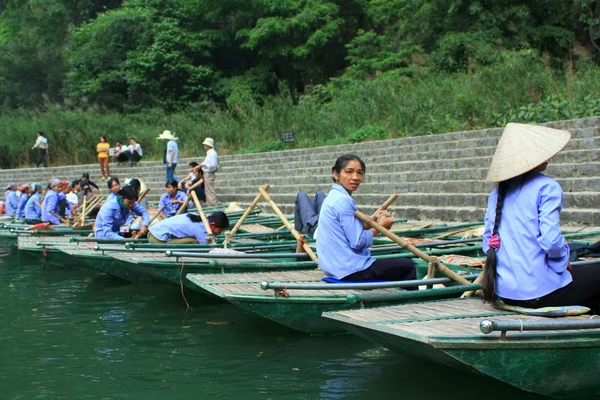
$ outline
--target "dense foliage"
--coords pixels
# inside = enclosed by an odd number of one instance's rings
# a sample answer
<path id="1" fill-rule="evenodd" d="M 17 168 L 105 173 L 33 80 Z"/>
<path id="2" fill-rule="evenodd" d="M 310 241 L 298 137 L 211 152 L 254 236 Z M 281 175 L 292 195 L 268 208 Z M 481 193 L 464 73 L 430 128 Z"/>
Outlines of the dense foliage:
<path id="1" fill-rule="evenodd" d="M 37 129 L 43 129 L 64 152 L 54 151 L 55 162 L 90 162 L 97 135 L 106 134 L 113 139 L 136 135 L 146 139 L 148 154 L 152 154 L 156 132 L 168 128 L 177 132 L 190 155 L 199 136 L 214 135 L 224 151 L 263 151 L 286 147 L 279 139 L 282 132 L 293 130 L 301 146 L 430 133 L 503 124 L 515 120 L 531 122 L 599 114 L 600 0 L 190 0 L 4 0 L 0 5 L 0 138 L 11 153 L 0 157 L 1 168 L 29 163 L 31 155 L 25 150 Z"/>

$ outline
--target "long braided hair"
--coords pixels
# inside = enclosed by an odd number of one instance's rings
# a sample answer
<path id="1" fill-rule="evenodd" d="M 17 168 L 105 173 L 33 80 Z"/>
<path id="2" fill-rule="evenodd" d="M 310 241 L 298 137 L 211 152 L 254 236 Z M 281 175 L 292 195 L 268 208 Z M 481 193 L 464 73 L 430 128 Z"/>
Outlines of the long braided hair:
<path id="1" fill-rule="evenodd" d="M 497 248 L 490 246 L 488 252 L 484 269 L 484 275 L 481 284 L 483 295 L 483 300 L 493 305 L 497 305 L 496 295 L 495 295 L 497 271 Z M 503 205 L 508 185 L 506 180 L 499 183 L 497 194 L 497 200 L 494 224 L 492 232 L 492 236 L 497 236 L 502 212 Z"/>

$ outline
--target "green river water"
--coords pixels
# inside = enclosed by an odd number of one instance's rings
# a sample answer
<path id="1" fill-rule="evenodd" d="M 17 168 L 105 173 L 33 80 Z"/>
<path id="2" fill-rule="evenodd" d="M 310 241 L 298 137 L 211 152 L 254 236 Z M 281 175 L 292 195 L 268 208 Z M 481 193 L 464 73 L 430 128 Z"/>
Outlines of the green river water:
<path id="1" fill-rule="evenodd" d="M 489 379 L 472 377 L 403 357 L 353 336 L 313 337 L 290 330 L 219 301 L 188 292 L 186 296 L 194 310 L 187 310 L 177 287 L 160 284 L 131 284 L 95 271 L 85 269 L 48 267 L 22 254 L 11 254 L 4 243 L 0 243 L 0 399 L 213 399 L 417 399 L 472 400 L 515 399 L 533 400 L 544 398 L 525 393 Z"/>

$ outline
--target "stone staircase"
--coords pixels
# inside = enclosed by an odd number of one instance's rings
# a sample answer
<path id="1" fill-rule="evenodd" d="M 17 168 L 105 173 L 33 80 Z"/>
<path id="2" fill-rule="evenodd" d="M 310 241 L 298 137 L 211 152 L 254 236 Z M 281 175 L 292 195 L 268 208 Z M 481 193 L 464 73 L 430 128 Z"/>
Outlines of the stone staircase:
<path id="1" fill-rule="evenodd" d="M 259 186 L 269 183 L 271 197 L 286 214 L 293 214 L 295 196 L 300 190 L 311 194 L 318 190 L 327 192 L 331 184 L 331 169 L 337 157 L 345 152 L 359 155 L 367 164 L 366 180 L 355 195 L 357 206 L 367 212 L 372 212 L 394 192 L 400 194 L 392 208 L 396 217 L 414 220 L 474 221 L 483 219 L 488 193 L 494 186 L 484 180 L 502 128 L 462 132 L 296 150 L 219 157 L 221 169 L 217 174 L 217 193 L 220 202 L 236 201 L 242 204 L 249 204 L 256 195 Z M 600 157 L 596 149 L 600 146 L 600 117 L 548 123 L 543 125 L 570 130 L 574 136 L 569 145 L 550 162 L 547 173 L 560 183 L 565 193 L 565 207 L 562 214 L 562 224 L 600 226 L 600 212 L 597 199 L 600 188 Z M 81 176 L 82 172 L 89 172 L 92 180 L 100 186 L 99 168 L 96 164 L 35 169 L 0 170 L 0 182 L 4 184 L 12 180 L 18 183 L 46 180 L 53 176 L 71 180 Z M 111 165 L 112 175 L 121 178 L 134 177 L 143 178 L 151 189 L 149 201 L 156 203 L 164 190 L 164 165 L 159 162 L 142 162 L 136 167 Z M 185 175 L 188 161 L 201 161 L 205 154 L 200 147 L 197 158 L 180 159 L 177 170 L 179 178 Z M 107 194 L 106 184 L 102 183 L 103 194 Z"/>

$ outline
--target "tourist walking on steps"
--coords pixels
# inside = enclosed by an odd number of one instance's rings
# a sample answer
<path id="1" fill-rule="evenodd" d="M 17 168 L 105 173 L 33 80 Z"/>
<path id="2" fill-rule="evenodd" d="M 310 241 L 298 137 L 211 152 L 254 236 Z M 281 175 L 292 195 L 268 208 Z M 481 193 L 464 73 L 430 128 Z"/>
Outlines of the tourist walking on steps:
<path id="1" fill-rule="evenodd" d="M 203 170 L 204 178 L 204 184 L 206 199 L 207 206 L 213 206 L 217 204 L 217 200 L 215 186 L 216 171 L 219 167 L 217 153 L 214 148 L 214 140 L 211 138 L 206 138 L 203 143 L 206 152 L 206 156 L 203 162 L 198 166 Z"/>
<path id="2" fill-rule="evenodd" d="M 373 228 L 369 228 L 354 215 L 357 209 L 351 194 L 356 191 L 363 180 L 366 172 L 365 163 L 357 156 L 350 154 L 346 154 L 339 157 L 332 168 L 332 172 L 334 184 L 322 205 L 318 221 L 317 251 L 319 256 L 319 266 L 328 276 L 339 280 L 361 282 L 373 280 L 388 280 L 393 281 L 412 280 L 416 279 L 416 269 L 413 260 L 409 258 L 375 259 L 371 256 L 369 247 L 373 245 L 373 237 L 379 232 Z M 382 211 L 375 215 L 380 225 L 388 229 L 392 226 L 393 220 L 389 213 Z"/>
<path id="3" fill-rule="evenodd" d="M 45 137 L 42 131 L 37 131 L 37 137 L 36 141 L 34 145 L 31 149 L 39 148 L 39 157 L 37 165 L 38 169 L 42 164 L 44 168 L 48 166 L 46 158 L 49 154 L 48 149 L 48 141 Z"/>
<path id="4" fill-rule="evenodd" d="M 563 206 L 563 193 L 559 183 L 541 173 L 546 170 L 549 160 L 566 146 L 571 137 L 570 132 L 540 126 L 509 123 L 503 133 L 491 162 L 486 180 L 499 185 L 489 194 L 482 247 L 487 256 L 482 284 L 484 300 L 496 305 L 500 299 L 506 304 L 530 308 L 577 305 L 586 306 L 600 313 L 600 275 L 595 267 L 580 266 L 572 267 L 569 261 L 570 250 L 560 229 L 560 213 Z"/>
<path id="5" fill-rule="evenodd" d="M 107 141 L 105 136 L 100 136 L 100 141 L 97 145 L 96 150 L 98 154 L 98 161 L 100 166 L 101 176 L 102 176 L 101 180 L 110 179 L 109 154 L 110 145 Z"/>
<path id="6" fill-rule="evenodd" d="M 166 181 L 169 182 L 175 178 L 174 174 L 178 161 L 178 157 L 179 155 L 177 142 L 178 138 L 173 136 L 169 130 L 165 130 L 157 139 L 164 140 L 168 140 L 166 149 L 164 162 L 166 165 Z"/>

